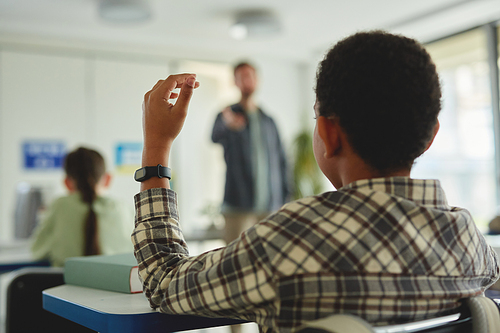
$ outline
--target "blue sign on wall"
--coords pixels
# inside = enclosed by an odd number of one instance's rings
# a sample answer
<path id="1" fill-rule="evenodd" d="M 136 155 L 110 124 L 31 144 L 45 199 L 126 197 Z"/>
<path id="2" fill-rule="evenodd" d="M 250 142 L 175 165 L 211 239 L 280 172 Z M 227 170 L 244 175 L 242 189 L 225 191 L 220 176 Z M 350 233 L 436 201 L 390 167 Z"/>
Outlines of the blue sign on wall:
<path id="1" fill-rule="evenodd" d="M 116 153 L 115 164 L 118 172 L 123 174 L 132 173 L 141 166 L 142 152 L 142 146 L 143 146 L 141 142 L 121 142 L 116 144 Z"/>
<path id="2" fill-rule="evenodd" d="M 23 143 L 23 148 L 24 168 L 28 169 L 45 170 L 58 169 L 62 167 L 64 158 L 66 154 L 66 144 L 60 141 L 30 141 Z"/>

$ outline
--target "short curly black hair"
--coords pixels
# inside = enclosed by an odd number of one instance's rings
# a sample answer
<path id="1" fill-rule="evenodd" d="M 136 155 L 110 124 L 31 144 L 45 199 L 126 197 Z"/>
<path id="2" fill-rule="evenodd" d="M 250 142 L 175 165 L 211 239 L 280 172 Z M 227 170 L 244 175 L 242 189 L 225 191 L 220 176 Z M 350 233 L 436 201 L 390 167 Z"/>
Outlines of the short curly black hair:
<path id="1" fill-rule="evenodd" d="M 357 33 L 337 43 L 326 55 L 319 65 L 317 73 L 316 94 L 320 116 L 337 116 L 341 126 L 346 133 L 349 141 L 356 153 L 370 166 L 382 175 L 395 171 L 411 168 L 415 159 L 424 152 L 432 136 L 441 107 L 441 92 L 439 80 L 435 65 L 426 50 L 415 40 L 381 31 L 370 31 Z"/>

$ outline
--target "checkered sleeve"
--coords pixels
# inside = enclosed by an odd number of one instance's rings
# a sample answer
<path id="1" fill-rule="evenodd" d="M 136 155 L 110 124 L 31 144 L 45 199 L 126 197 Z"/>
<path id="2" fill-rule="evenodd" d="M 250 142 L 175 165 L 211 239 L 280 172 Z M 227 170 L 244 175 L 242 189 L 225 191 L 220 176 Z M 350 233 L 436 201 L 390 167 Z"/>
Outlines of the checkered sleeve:
<path id="1" fill-rule="evenodd" d="M 215 317 L 237 318 L 255 321 L 259 317 L 266 317 L 266 307 L 276 295 L 271 285 L 271 273 L 265 264 L 266 257 L 259 255 L 259 241 L 248 236 L 244 236 L 226 247 L 207 252 L 198 256 L 190 257 L 179 223 L 177 208 L 177 197 L 175 191 L 164 189 L 151 189 L 140 193 L 135 197 L 136 211 L 135 229 L 132 235 L 132 239 L 135 249 L 135 255 L 139 265 L 139 274 L 143 282 L 144 291 L 152 307 L 162 312 L 176 314 L 194 314 Z"/>

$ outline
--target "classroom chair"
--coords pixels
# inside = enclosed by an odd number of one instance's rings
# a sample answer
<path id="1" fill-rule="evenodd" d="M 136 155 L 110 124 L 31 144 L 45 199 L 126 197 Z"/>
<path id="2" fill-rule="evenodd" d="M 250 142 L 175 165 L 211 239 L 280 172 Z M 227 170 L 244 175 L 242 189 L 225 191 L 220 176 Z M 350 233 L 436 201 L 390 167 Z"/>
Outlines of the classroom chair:
<path id="1" fill-rule="evenodd" d="M 356 316 L 347 314 L 338 314 L 310 322 L 299 329 L 298 333 L 408 333 L 412 332 L 417 333 L 500 333 L 500 300 L 490 298 L 482 296 L 477 296 L 464 301 L 461 312 L 457 314 L 419 321 L 396 325 L 378 326 L 373 326 L 364 320 Z"/>
<path id="2" fill-rule="evenodd" d="M 48 332 L 55 333 L 89 333 L 94 331 L 44 310 L 42 306 L 42 290 L 64 284 L 63 273 L 63 268 L 43 267 L 30 267 L 20 269 L 9 273 L 7 285 L 6 300 L 6 333 Z"/>

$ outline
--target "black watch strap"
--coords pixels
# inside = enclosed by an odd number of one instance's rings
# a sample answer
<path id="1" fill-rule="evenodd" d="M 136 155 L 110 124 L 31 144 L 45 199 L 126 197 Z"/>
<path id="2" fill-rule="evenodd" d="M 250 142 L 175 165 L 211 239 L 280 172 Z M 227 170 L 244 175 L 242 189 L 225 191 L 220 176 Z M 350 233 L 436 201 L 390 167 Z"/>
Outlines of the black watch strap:
<path id="1" fill-rule="evenodd" d="M 139 182 L 142 182 L 153 177 L 164 178 L 172 179 L 171 178 L 171 169 L 167 167 L 165 167 L 160 164 L 156 165 L 158 166 L 149 166 L 143 167 L 137 170 L 136 171 L 134 175 L 134 179 Z"/>

